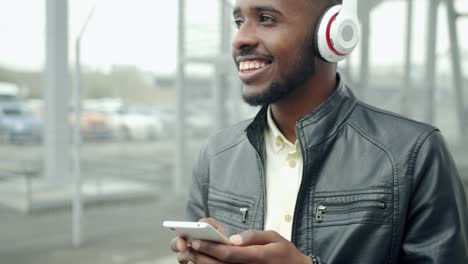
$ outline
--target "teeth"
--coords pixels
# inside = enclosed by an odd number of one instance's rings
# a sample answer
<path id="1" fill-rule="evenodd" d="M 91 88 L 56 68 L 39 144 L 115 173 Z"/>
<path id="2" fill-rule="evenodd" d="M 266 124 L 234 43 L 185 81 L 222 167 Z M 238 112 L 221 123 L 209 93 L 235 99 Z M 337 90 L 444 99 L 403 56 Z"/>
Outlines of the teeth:
<path id="1" fill-rule="evenodd" d="M 260 69 L 266 66 L 267 64 L 267 63 L 259 61 L 247 61 L 243 62 L 240 62 L 239 68 L 241 71 L 250 70 Z"/>

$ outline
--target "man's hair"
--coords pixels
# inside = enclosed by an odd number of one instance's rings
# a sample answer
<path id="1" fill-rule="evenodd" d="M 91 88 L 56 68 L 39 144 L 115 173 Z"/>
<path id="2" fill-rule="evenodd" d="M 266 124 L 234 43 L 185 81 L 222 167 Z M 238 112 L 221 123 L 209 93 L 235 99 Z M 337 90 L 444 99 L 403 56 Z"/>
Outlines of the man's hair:
<path id="1" fill-rule="evenodd" d="M 309 6 L 314 6 L 316 4 L 324 4 L 329 7 L 340 4 L 344 3 L 343 2 L 343 0 L 309 0 Z"/>
<path id="2" fill-rule="evenodd" d="M 341 4 L 342 4 L 343 0 L 318 0 L 321 1 L 325 1 L 332 5 Z M 311 1 L 315 1 L 317 0 L 313 0 Z"/>

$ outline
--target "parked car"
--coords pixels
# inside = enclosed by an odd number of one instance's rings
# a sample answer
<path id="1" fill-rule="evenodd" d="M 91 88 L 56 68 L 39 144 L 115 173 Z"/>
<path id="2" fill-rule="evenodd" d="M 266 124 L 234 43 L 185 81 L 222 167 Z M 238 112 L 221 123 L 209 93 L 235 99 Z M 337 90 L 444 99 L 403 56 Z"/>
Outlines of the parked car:
<path id="1" fill-rule="evenodd" d="M 0 141 L 8 143 L 13 143 L 40 142 L 42 139 L 43 123 L 41 119 L 31 113 L 27 112 L 22 109 L 20 104 L 14 103 L 9 104 L 4 104 L 0 105 Z"/>
<path id="2" fill-rule="evenodd" d="M 84 110 L 81 114 L 81 121 L 80 119 L 81 127 L 81 135 L 84 140 L 103 140 L 111 138 L 111 132 L 106 116 L 102 113 L 91 111 Z M 75 116 L 72 111 L 69 115 L 69 121 L 72 127 L 74 126 L 75 122 Z"/>
<path id="3" fill-rule="evenodd" d="M 214 115 L 212 110 L 204 106 L 196 105 L 198 106 L 191 106 L 187 107 L 185 113 L 184 117 L 185 125 L 185 136 L 189 138 L 205 138 L 211 134 L 209 133 L 213 133 L 214 123 Z M 161 108 L 158 115 L 162 121 L 164 125 L 164 134 L 170 137 L 174 137 L 176 129 L 177 123 L 176 113 L 176 109 L 172 108 Z"/>
<path id="4" fill-rule="evenodd" d="M 109 112 L 107 114 L 108 121 L 113 133 L 114 138 L 118 140 L 155 140 L 160 139 L 163 135 L 163 123 L 158 115 L 151 111 L 147 111 L 142 108 L 128 108 L 122 107 L 113 113 Z"/>

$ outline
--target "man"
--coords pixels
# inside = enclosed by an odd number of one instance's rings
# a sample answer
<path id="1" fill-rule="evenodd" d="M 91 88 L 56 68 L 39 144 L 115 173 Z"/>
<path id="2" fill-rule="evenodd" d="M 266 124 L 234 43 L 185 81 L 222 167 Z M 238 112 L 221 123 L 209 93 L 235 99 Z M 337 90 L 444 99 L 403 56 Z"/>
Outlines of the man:
<path id="1" fill-rule="evenodd" d="M 369 106 L 357 100 L 336 72 L 336 64 L 323 61 L 313 47 L 317 22 L 324 11 L 337 0 L 237 0 L 234 12 L 234 18 L 238 31 L 233 43 L 233 56 L 243 83 L 243 98 L 250 104 L 263 106 L 257 116 L 212 136 L 201 152 L 194 171 L 193 182 L 187 210 L 190 220 L 207 222 L 231 237 L 233 245 L 229 246 L 203 241 L 195 241 L 190 245 L 179 237 L 170 242 L 172 250 L 178 253 L 178 263 L 360 263 L 468 263 L 468 221 L 466 197 L 457 171 L 440 133 L 436 128 Z"/>

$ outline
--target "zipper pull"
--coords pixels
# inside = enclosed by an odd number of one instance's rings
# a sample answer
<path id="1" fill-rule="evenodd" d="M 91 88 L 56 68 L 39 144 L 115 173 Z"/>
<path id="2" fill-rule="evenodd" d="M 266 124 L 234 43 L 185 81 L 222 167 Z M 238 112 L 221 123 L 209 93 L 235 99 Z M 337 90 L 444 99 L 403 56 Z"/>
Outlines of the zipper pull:
<path id="1" fill-rule="evenodd" d="M 316 217 L 315 217 L 317 222 L 322 222 L 323 220 L 323 213 L 325 213 L 327 209 L 327 207 L 322 205 L 318 205 L 316 209 Z"/>
<path id="2" fill-rule="evenodd" d="M 241 214 L 242 214 L 242 222 L 245 223 L 247 215 L 249 209 L 244 207 L 245 208 L 241 208 L 239 209 Z"/>

